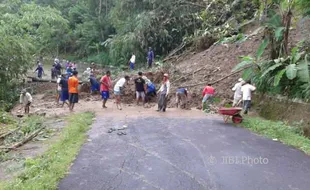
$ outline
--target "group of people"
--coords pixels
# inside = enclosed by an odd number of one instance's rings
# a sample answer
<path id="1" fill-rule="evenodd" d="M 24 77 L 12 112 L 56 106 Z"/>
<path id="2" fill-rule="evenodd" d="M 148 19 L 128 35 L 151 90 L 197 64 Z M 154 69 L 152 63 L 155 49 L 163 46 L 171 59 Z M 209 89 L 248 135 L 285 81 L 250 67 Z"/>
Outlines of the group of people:
<path id="1" fill-rule="evenodd" d="M 147 54 L 147 58 L 146 56 L 147 60 L 148 68 L 151 68 L 153 64 L 154 60 L 154 53 L 151 47 L 150 46 Z M 128 63 L 129 63 L 129 67 L 130 71 L 133 71 L 135 69 L 136 57 L 134 53 L 132 53 L 131 57 Z"/>
<path id="2" fill-rule="evenodd" d="M 238 83 L 236 83 L 232 89 L 234 92 L 233 108 L 239 106 L 243 101 L 243 111 L 246 115 L 251 107 L 252 99 L 252 92 L 256 90 L 256 87 L 252 85 L 251 86 L 251 81 L 244 81 L 241 77 L 238 81 Z"/>
<path id="3" fill-rule="evenodd" d="M 102 98 L 103 102 L 102 107 L 107 109 L 106 105 L 108 98 L 109 100 L 110 95 L 110 91 L 114 90 L 113 91 L 116 101 L 115 100 L 116 105 L 119 110 L 122 110 L 121 100 L 121 96 L 123 93 L 124 86 L 130 81 L 130 77 L 126 75 L 126 76 L 120 79 L 115 83 L 114 88 L 111 79 L 111 72 L 107 70 L 106 75 L 104 75 L 100 80 L 100 91 Z M 141 101 L 143 105 L 147 102 L 148 102 L 150 97 L 156 95 L 156 89 L 154 84 L 141 72 L 138 72 L 138 77 L 134 79 L 136 96 L 136 102 L 138 106 L 140 102 Z M 165 110 L 165 108 L 162 109 Z"/>
<path id="4" fill-rule="evenodd" d="M 64 60 L 62 64 L 59 60 L 59 59 L 55 58 L 51 68 L 51 79 L 55 79 L 61 75 L 63 69 L 65 69 L 65 71 L 68 75 L 72 75 L 73 71 L 76 71 L 77 69 L 77 65 L 76 63 Z M 34 72 L 37 72 L 37 77 L 41 79 L 44 73 L 43 64 L 39 61 L 37 61 L 37 66 Z M 65 67 L 63 67 L 63 63 L 65 65 Z"/>
<path id="5" fill-rule="evenodd" d="M 136 102 L 138 106 L 141 100 L 143 105 L 151 100 L 149 98 L 159 95 L 158 100 L 158 107 L 157 111 L 164 112 L 166 111 L 167 103 L 167 99 L 170 92 L 170 85 L 169 76 L 167 73 L 163 75 L 163 81 L 158 91 L 157 91 L 154 83 L 149 79 L 142 72 L 138 72 L 138 76 L 134 79 Z M 94 73 L 95 67 L 93 63 L 92 66 L 85 71 L 83 75 L 87 72 L 91 86 L 91 92 L 98 91 L 100 92 L 102 99 L 102 107 L 107 108 L 106 104 L 110 96 L 110 91 L 113 91 L 115 98 L 115 102 L 118 109 L 122 111 L 121 98 L 124 87 L 130 81 L 130 77 L 126 75 L 117 81 L 113 87 L 111 76 L 111 72 L 107 71 L 105 75 L 101 77 L 100 81 L 98 82 Z M 77 76 L 76 65 L 73 67 L 74 64 L 68 63 L 66 65 L 67 69 L 65 74 L 60 75 L 57 81 L 59 97 L 62 103 L 62 107 L 66 103 L 69 107 L 70 112 L 74 109 L 75 103 L 78 103 L 78 89 L 79 81 Z M 250 81 L 244 81 L 241 77 L 233 88 L 234 94 L 233 107 L 241 106 L 240 105 L 243 101 L 244 114 L 247 114 L 251 106 L 251 93 L 256 90 L 255 86 L 251 85 Z M 209 83 L 202 91 L 202 110 L 210 109 L 210 104 L 212 104 L 215 93 L 214 87 Z M 188 101 L 188 89 L 183 87 L 176 90 L 176 107 L 181 106 L 182 109 Z M 31 94 L 23 90 L 20 97 L 20 103 L 25 104 L 25 113 L 29 113 L 29 107 L 32 101 Z M 41 78 L 44 71 L 41 63 L 38 62 L 38 66 L 36 70 L 38 73 L 38 77 Z M 154 55 L 151 52 L 148 56 L 149 65 L 151 68 L 152 60 Z M 135 57 L 129 62 L 133 64 Z M 54 64 L 58 64 L 57 59 Z"/>

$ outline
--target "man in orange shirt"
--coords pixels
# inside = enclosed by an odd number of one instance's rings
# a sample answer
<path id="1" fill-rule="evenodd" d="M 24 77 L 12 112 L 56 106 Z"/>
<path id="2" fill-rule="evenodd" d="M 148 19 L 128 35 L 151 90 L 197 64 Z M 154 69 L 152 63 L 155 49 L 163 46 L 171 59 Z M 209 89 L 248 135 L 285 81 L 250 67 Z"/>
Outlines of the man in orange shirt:
<path id="1" fill-rule="evenodd" d="M 204 105 L 207 101 L 208 102 L 207 104 L 207 108 L 209 108 L 209 103 L 212 103 L 215 92 L 215 91 L 211 84 L 208 84 L 204 89 L 202 94 L 203 96 L 202 105 L 202 109 L 204 112 L 205 108 L 204 110 Z"/>
<path id="2" fill-rule="evenodd" d="M 78 89 L 79 81 L 77 77 L 78 73 L 77 71 L 73 71 L 73 76 L 68 79 L 69 96 L 69 110 L 72 111 L 73 111 L 74 105 L 76 103 L 78 103 Z"/>

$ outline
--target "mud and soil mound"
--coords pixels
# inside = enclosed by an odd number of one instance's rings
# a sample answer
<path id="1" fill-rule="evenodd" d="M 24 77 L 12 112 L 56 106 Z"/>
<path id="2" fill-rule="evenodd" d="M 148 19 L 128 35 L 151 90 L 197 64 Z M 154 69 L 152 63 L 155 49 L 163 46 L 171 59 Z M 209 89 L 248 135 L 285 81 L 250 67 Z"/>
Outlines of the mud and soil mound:
<path id="1" fill-rule="evenodd" d="M 175 92 L 178 87 L 187 87 L 190 93 L 189 102 L 190 107 L 199 107 L 202 97 L 202 90 L 207 83 L 212 83 L 232 73 L 232 70 L 240 61 L 239 57 L 250 55 L 254 57 L 263 37 L 261 33 L 257 34 L 254 34 L 247 38 L 247 40 L 241 43 L 237 42 L 236 43 L 218 44 L 212 46 L 207 50 L 197 53 L 193 52 L 170 60 L 170 64 L 174 65 L 170 70 L 171 93 L 169 97 L 169 106 L 173 107 L 175 103 Z M 240 73 L 231 76 L 215 84 L 216 96 L 222 100 L 223 104 L 230 102 L 233 97 L 232 87 L 237 81 L 241 77 L 242 73 Z M 294 47 L 301 39 L 301 37 L 298 30 L 292 30 L 290 37 L 290 48 Z M 255 30 L 248 31 L 249 35 Z"/>

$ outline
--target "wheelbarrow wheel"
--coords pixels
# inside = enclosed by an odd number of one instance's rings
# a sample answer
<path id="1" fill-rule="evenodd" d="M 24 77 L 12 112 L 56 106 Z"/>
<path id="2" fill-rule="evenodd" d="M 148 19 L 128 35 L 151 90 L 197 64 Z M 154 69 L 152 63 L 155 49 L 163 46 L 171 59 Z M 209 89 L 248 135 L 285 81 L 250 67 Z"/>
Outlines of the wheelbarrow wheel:
<path id="1" fill-rule="evenodd" d="M 242 123 L 243 119 L 241 115 L 239 114 L 235 115 L 232 117 L 232 119 L 233 123 L 238 124 Z"/>

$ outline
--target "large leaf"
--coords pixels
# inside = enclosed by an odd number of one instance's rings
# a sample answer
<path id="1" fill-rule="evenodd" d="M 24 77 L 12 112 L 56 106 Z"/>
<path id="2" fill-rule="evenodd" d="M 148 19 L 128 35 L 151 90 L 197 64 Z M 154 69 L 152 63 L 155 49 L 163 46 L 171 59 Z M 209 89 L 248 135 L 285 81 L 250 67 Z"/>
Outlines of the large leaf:
<path id="1" fill-rule="evenodd" d="M 268 73 L 272 71 L 281 66 L 283 66 L 283 64 L 282 63 L 278 63 L 276 64 L 275 64 L 271 66 L 267 69 L 266 69 L 262 75 L 261 74 L 261 78 L 265 77 Z"/>
<path id="2" fill-rule="evenodd" d="M 298 64 L 297 69 L 298 67 L 297 75 L 300 81 L 305 82 L 309 82 L 309 70 L 308 65 L 306 61 L 302 61 Z"/>
<path id="3" fill-rule="evenodd" d="M 301 56 L 302 58 L 302 53 L 295 53 L 297 54 L 293 55 L 291 59 L 292 59 L 292 62 L 290 63 L 295 64 L 300 60 Z"/>
<path id="4" fill-rule="evenodd" d="M 232 72 L 236 71 L 240 69 L 253 63 L 253 58 L 251 58 L 247 56 L 248 57 L 244 58 L 245 59 L 233 68 Z"/>
<path id="5" fill-rule="evenodd" d="M 276 27 L 275 33 L 275 37 L 277 41 L 278 41 L 282 40 L 283 36 L 283 32 L 285 28 L 286 27 L 278 27 L 277 29 Z"/>
<path id="6" fill-rule="evenodd" d="M 283 75 L 286 71 L 286 69 L 282 69 L 282 70 L 278 72 L 275 76 L 274 81 L 274 85 L 275 87 L 278 86 L 283 76 Z"/>
<path id="7" fill-rule="evenodd" d="M 294 80 L 292 79 L 296 78 L 297 74 L 297 69 L 296 64 L 291 64 L 287 66 L 286 69 L 286 76 L 289 78 L 287 79 Z"/>
<path id="8" fill-rule="evenodd" d="M 276 29 L 277 28 L 282 26 L 282 21 L 280 20 L 282 20 L 280 15 L 276 14 L 269 20 L 268 19 L 267 26 L 267 27 Z"/>
<path id="9" fill-rule="evenodd" d="M 242 74 L 242 78 L 243 80 L 248 81 L 250 78 L 251 80 L 251 78 L 253 74 L 254 73 L 253 68 L 249 68 L 245 70 L 244 70 Z"/>
<path id="10" fill-rule="evenodd" d="M 260 45 L 258 49 L 256 54 L 257 56 L 257 60 L 259 60 L 263 54 L 265 49 L 266 49 L 267 45 L 268 45 L 269 41 L 268 39 L 264 39 L 264 40 Z"/>

